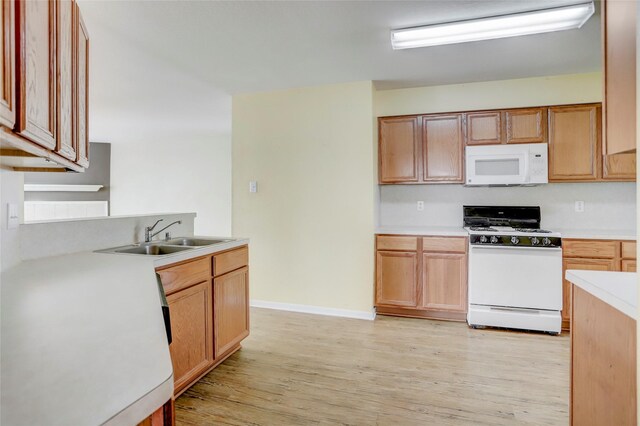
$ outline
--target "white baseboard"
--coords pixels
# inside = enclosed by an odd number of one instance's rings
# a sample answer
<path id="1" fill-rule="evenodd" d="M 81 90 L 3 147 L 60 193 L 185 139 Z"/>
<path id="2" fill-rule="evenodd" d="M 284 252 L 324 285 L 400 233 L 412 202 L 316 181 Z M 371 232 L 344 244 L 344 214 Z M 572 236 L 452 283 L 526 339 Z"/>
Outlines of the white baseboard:
<path id="1" fill-rule="evenodd" d="M 252 299 L 250 302 L 250 306 L 254 307 L 288 311 L 313 314 L 331 316 L 370 320 L 374 320 L 376 315 L 373 309 L 369 312 L 365 311 L 357 311 L 323 307 L 308 305 L 294 304 L 257 300 Z"/>

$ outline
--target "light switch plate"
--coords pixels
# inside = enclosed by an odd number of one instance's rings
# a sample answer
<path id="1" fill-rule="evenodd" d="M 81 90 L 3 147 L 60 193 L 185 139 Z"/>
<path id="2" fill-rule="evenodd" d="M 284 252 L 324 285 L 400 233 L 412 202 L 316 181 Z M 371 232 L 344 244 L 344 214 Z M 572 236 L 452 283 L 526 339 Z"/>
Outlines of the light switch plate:
<path id="1" fill-rule="evenodd" d="M 249 192 L 252 193 L 256 193 L 257 191 L 257 181 L 250 181 L 249 184 Z"/>
<path id="2" fill-rule="evenodd" d="M 7 206 L 7 229 L 17 229 L 19 225 L 18 204 L 8 203 Z"/>

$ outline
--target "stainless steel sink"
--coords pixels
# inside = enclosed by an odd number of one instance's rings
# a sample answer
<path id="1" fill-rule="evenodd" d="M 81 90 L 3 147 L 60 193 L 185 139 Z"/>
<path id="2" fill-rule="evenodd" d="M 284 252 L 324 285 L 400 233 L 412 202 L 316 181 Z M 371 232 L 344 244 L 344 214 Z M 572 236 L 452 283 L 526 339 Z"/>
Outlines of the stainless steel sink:
<path id="1" fill-rule="evenodd" d="M 212 245 L 221 243 L 231 241 L 230 239 L 214 239 L 192 238 L 177 238 L 161 242 L 163 245 L 176 246 L 184 246 L 191 247 Z"/>
<path id="2" fill-rule="evenodd" d="M 152 245 L 143 245 L 135 247 L 129 248 L 112 250 L 115 252 L 120 253 L 147 255 L 157 256 L 171 254 L 191 249 L 188 247 L 171 246 L 165 245 L 154 244 Z"/>

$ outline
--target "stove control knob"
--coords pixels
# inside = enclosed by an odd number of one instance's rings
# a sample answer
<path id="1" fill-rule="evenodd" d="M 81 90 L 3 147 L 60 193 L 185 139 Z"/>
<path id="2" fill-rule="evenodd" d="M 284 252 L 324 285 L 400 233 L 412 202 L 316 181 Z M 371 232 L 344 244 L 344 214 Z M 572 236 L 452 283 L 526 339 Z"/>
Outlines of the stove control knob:
<path id="1" fill-rule="evenodd" d="M 491 236 L 490 238 L 490 242 L 494 244 L 497 243 L 498 243 L 498 238 L 495 236 Z"/>
<path id="2" fill-rule="evenodd" d="M 487 240 L 487 236 L 483 235 L 481 236 L 480 237 L 480 242 L 483 243 L 487 243 L 488 239 Z"/>
<path id="3" fill-rule="evenodd" d="M 540 241 L 537 237 L 532 237 L 531 240 L 531 244 L 533 245 L 537 245 L 541 242 Z"/>
<path id="4" fill-rule="evenodd" d="M 510 240 L 513 245 L 517 245 L 519 242 L 520 241 L 518 237 L 516 236 L 512 236 Z"/>
<path id="5" fill-rule="evenodd" d="M 545 237 L 543 240 L 543 245 L 545 246 L 549 246 L 551 244 L 551 240 L 550 239 Z"/>

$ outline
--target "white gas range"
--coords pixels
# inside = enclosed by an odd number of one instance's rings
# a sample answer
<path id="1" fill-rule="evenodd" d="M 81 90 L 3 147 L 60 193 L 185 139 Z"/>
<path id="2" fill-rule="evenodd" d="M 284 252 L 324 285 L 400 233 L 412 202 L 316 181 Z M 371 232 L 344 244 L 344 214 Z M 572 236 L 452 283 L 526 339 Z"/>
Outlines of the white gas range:
<path id="1" fill-rule="evenodd" d="M 561 234 L 540 229 L 540 207 L 464 206 L 464 223 L 469 235 L 469 291 L 468 322 L 471 327 L 486 326 L 510 328 L 560 333 L 561 329 L 562 289 L 562 253 Z"/>

